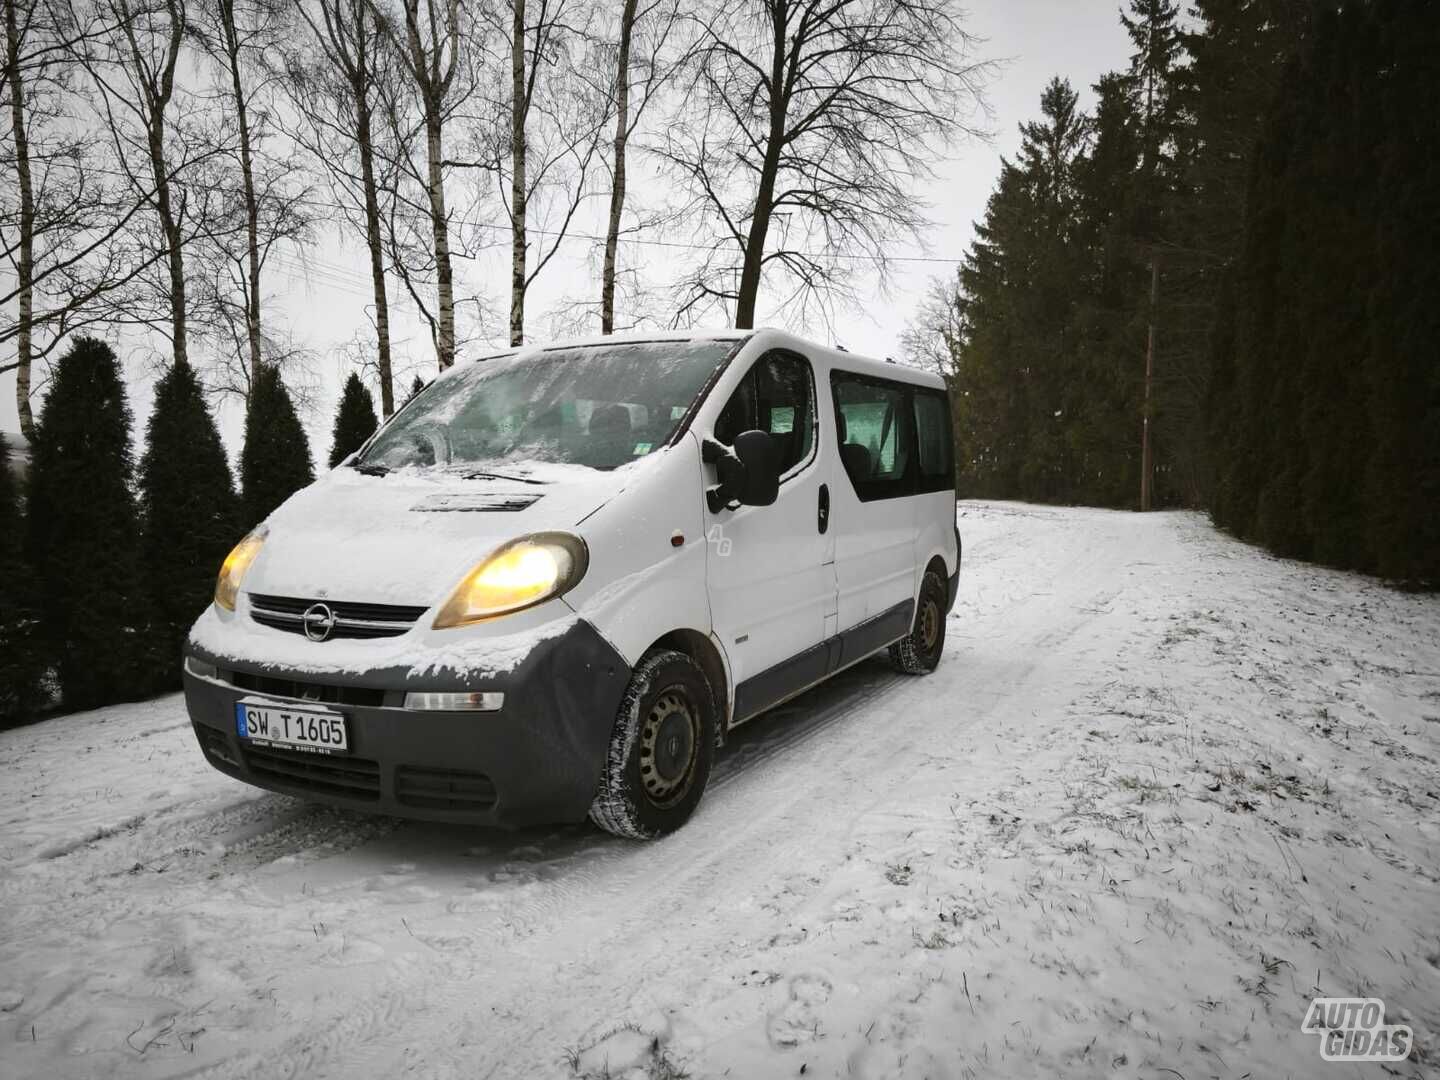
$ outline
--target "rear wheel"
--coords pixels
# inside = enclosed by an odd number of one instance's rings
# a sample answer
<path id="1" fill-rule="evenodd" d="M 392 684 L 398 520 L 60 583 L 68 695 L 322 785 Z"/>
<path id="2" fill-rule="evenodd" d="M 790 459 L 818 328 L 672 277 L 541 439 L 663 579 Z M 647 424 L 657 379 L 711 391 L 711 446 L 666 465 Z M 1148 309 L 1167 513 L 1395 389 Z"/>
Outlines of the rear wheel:
<path id="1" fill-rule="evenodd" d="M 589 816 L 598 826 L 616 835 L 633 839 L 652 839 L 676 830 L 689 818 L 704 791 L 712 761 L 717 721 L 714 696 L 702 670 L 688 655 L 663 649 L 647 654 L 636 668 L 619 707 L 602 776 Z"/>
<path id="2" fill-rule="evenodd" d="M 892 663 L 900 672 L 910 674 L 925 674 L 935 670 L 944 647 L 946 610 L 948 598 L 947 586 L 941 575 L 929 569 L 923 579 L 911 634 L 889 646 L 889 655 Z"/>

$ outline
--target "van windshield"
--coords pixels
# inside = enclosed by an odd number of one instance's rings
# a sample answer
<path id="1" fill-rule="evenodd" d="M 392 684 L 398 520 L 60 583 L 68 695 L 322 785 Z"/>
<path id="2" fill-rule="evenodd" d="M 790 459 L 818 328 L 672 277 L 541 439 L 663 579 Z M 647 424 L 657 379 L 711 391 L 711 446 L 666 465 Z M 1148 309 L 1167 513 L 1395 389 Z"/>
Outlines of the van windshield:
<path id="1" fill-rule="evenodd" d="M 706 382 L 738 345 L 732 340 L 622 343 L 570 348 L 478 361 L 435 381 L 386 426 L 354 466 L 365 471 L 382 472 L 409 467 L 481 471 L 528 462 L 554 462 L 609 470 L 664 447 Z"/>

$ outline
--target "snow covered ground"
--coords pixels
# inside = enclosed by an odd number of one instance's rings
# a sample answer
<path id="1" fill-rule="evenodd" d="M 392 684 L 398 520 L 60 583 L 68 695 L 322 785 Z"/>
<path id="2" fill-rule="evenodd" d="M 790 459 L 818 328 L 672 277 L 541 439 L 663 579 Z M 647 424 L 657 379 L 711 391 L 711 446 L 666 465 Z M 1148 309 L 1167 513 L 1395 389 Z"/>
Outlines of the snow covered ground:
<path id="1" fill-rule="evenodd" d="M 1403 595 L 1364 579 L 1280 561 L 1216 534 L 1202 518 L 966 503 L 959 509 L 966 559 L 944 661 L 933 677 L 902 679 L 874 660 L 748 726 L 724 754 L 696 819 L 666 842 L 633 846 L 583 826 L 502 834 L 364 818 L 249 789 L 212 771 L 200 758 L 179 697 L 55 719 L 0 736 L 0 1076 L 679 1077 L 1383 1076 L 1382 1065 L 1328 1065 L 1300 1024 L 1312 995 L 1383 997 L 1389 1020 L 1414 1027 L 1416 1052 L 1389 1075 L 1437 1075 L 1440 1047 L 1440 598 Z"/>

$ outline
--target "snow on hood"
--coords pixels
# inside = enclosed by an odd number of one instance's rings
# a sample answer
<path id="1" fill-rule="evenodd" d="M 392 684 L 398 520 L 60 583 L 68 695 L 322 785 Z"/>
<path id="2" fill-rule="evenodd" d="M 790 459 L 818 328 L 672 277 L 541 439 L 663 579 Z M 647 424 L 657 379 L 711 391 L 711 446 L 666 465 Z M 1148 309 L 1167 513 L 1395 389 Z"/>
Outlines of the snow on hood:
<path id="1" fill-rule="evenodd" d="M 502 542 L 537 531 L 570 529 L 620 491 L 642 469 L 643 461 L 611 471 L 551 464 L 524 469 L 524 474 L 543 483 L 462 478 L 433 471 L 405 470 L 373 477 L 342 466 L 292 497 L 267 519 L 268 537 L 242 585 L 247 592 L 354 602 L 429 605 L 441 602 L 466 571 Z M 482 509 L 496 503 L 518 507 L 514 509 Z"/>

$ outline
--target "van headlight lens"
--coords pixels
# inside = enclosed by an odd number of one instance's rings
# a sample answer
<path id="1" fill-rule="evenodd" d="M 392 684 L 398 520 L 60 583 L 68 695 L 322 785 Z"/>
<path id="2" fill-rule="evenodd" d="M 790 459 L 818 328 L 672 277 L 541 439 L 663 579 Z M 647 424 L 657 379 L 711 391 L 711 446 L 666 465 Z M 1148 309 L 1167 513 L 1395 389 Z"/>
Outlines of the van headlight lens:
<path id="1" fill-rule="evenodd" d="M 258 555 L 268 532 L 264 526 L 259 526 L 239 542 L 226 557 L 219 572 L 215 589 L 214 602 L 221 608 L 234 612 L 241 582 L 246 572 Z"/>
<path id="2" fill-rule="evenodd" d="M 588 552 L 582 540 L 568 533 L 541 533 L 521 538 L 505 545 L 471 570 L 461 581 L 440 611 L 433 624 L 434 629 L 457 627 L 527 608 L 564 593 L 575 586 L 582 578 L 588 563 Z"/>

